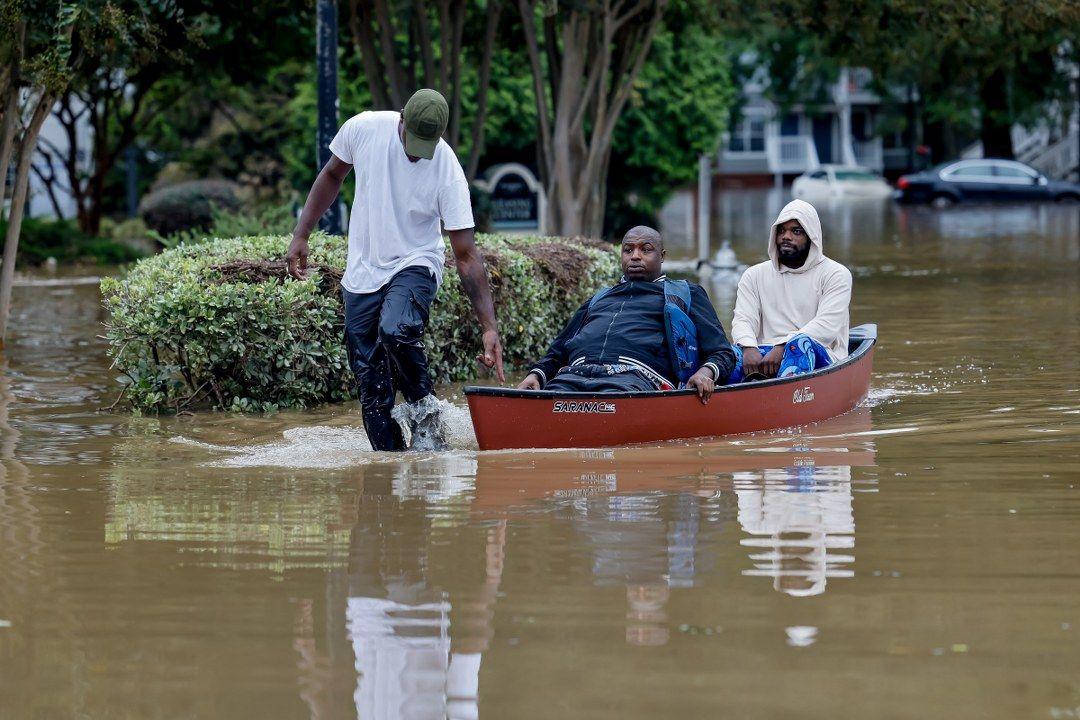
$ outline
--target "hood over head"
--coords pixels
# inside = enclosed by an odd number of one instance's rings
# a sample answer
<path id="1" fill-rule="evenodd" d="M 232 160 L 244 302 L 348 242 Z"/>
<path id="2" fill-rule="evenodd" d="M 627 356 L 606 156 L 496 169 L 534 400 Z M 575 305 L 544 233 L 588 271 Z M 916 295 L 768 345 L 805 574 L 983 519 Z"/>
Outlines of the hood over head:
<path id="1" fill-rule="evenodd" d="M 824 260 L 821 225 L 818 214 L 814 207 L 805 201 L 796 199 L 786 205 L 781 211 L 772 225 L 770 231 L 767 252 L 770 260 L 775 268 L 782 272 L 802 273 Z M 777 229 L 779 225 L 792 219 L 797 220 L 810 239 L 810 247 L 806 262 L 799 268 L 789 268 L 779 263 L 776 245 Z"/>

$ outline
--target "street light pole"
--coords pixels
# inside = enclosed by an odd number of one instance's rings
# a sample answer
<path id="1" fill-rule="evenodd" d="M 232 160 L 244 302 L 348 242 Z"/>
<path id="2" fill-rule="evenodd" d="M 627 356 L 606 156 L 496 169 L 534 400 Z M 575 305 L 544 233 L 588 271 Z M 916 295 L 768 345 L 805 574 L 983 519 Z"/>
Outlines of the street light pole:
<path id="1" fill-rule="evenodd" d="M 329 160 L 331 155 L 329 145 L 336 133 L 338 126 L 337 109 L 338 101 L 337 76 L 338 20 L 336 0 L 318 0 L 316 20 L 317 39 L 316 56 L 317 82 L 317 118 L 316 141 L 317 173 Z M 319 228 L 331 234 L 342 234 L 341 202 L 335 201 L 319 221 Z"/>

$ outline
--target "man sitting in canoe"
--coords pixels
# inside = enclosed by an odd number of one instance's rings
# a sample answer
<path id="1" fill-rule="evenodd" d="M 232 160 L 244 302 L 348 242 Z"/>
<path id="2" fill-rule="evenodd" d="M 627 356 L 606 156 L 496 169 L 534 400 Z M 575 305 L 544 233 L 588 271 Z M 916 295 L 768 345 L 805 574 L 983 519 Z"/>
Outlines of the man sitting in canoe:
<path id="1" fill-rule="evenodd" d="M 796 199 L 784 207 L 771 228 L 767 251 L 770 259 L 746 269 L 739 283 L 732 327 L 732 336 L 736 346 L 737 364 L 728 382 L 735 383 L 750 379 L 781 377 L 809 372 L 848 357 L 849 309 L 853 277 L 846 267 L 824 256 L 820 221 L 814 206 Z"/>
<path id="2" fill-rule="evenodd" d="M 702 403 L 707 403 L 718 380 L 722 385 L 734 367 L 735 356 L 705 290 L 697 284 L 667 279 L 660 269 L 666 252 L 660 234 L 652 228 L 638 225 L 627 232 L 622 242 L 621 260 L 624 276 L 617 285 L 602 290 L 578 309 L 568 324 L 520 384 L 518 389 L 603 392 L 670 390 L 682 385 L 696 389 Z"/>

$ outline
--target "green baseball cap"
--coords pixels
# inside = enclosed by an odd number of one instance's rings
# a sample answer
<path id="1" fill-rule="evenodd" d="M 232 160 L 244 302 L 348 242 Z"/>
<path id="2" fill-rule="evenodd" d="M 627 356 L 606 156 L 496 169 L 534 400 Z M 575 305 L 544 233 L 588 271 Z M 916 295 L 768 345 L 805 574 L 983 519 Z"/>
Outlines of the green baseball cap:
<path id="1" fill-rule="evenodd" d="M 445 131 L 448 121 L 448 106 L 444 97 L 434 89 L 421 89 L 411 96 L 404 108 L 405 148 L 407 154 L 427 159 L 432 158 L 440 138 Z"/>

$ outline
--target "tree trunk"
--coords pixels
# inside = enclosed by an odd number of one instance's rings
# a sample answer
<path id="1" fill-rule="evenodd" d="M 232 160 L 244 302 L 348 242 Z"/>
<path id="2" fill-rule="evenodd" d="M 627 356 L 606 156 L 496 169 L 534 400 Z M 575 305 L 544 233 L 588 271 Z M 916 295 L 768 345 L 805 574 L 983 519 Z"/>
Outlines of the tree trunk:
<path id="1" fill-rule="evenodd" d="M 981 121 L 980 136 L 983 146 L 983 155 L 988 158 L 992 157 L 1014 159 L 1014 153 L 1011 135 L 1011 127 L 1007 81 L 1004 73 L 997 71 L 985 80 L 980 90 L 981 110 Z"/>
<path id="2" fill-rule="evenodd" d="M 448 141 L 452 147 L 456 148 L 460 138 L 460 129 L 462 105 L 461 70 L 462 40 L 466 10 L 464 3 L 457 5 L 457 11 L 452 22 L 452 38 L 450 60 L 450 96 L 447 97 L 450 114 L 446 135 Z"/>
<path id="3" fill-rule="evenodd" d="M 475 179 L 478 169 L 479 160 L 484 148 L 484 137 L 487 109 L 487 103 L 492 61 L 495 39 L 502 7 L 502 0 L 488 0 L 486 19 L 485 37 L 479 74 L 479 79 L 476 116 L 473 121 L 470 155 L 466 168 L 466 176 L 469 182 Z"/>
<path id="4" fill-rule="evenodd" d="M 8 169 L 11 163 L 17 120 L 19 116 L 19 79 L 25 34 L 25 22 L 20 22 L 15 33 L 9 66 L 5 68 L 4 81 L 0 87 L 3 115 L 2 123 L 0 123 L 0 174 L 0 217 L 7 192 Z M 2 344 L 2 335 L 0 335 L 0 344 Z"/>
<path id="5" fill-rule="evenodd" d="M 377 53 L 372 35 L 371 18 L 371 10 L 367 0 L 351 0 L 349 24 L 354 44 L 361 57 L 368 86 L 371 93 L 375 110 L 392 110 L 390 99 L 385 87 L 385 73 Z"/>
<path id="6" fill-rule="evenodd" d="M 420 0 L 394 3 L 389 0 L 350 0 L 349 24 L 355 49 L 360 54 L 375 110 L 397 110 L 402 108 L 414 90 L 422 86 L 436 89 L 446 97 L 449 108 L 448 124 L 444 137 L 455 149 L 459 141 L 462 127 L 462 58 L 466 55 L 464 27 L 470 4 L 461 0 L 440 0 L 436 3 L 425 3 Z M 394 39 L 394 27 L 407 27 L 412 41 L 405 58 L 399 57 Z M 495 29 L 485 33 L 485 44 L 481 54 L 490 61 L 491 46 L 496 40 Z M 479 113 L 481 122 L 486 115 L 487 80 L 481 80 L 478 96 L 484 110 Z M 497 22 L 499 7 L 503 0 L 489 0 L 486 13 Z M 437 32 L 432 31 L 431 7 L 436 15 Z M 435 61 L 433 50 L 437 44 L 439 48 L 439 60 Z M 485 75 L 490 78 L 490 66 Z"/>
<path id="7" fill-rule="evenodd" d="M 7 196 L 7 187 L 8 169 L 11 163 L 16 125 L 16 119 L 19 111 L 18 104 L 18 90 L 13 82 L 10 87 L 5 91 L 3 101 L 3 120 L 0 126 L 0 169 L 2 169 L 2 177 L 0 177 L 0 209 L 2 209 L 4 200 Z"/>
<path id="8" fill-rule="evenodd" d="M 18 160 L 2 260 L 0 267 L 0 347 L 3 343 L 6 333 L 14 274 L 14 268 L 25 204 L 27 197 L 31 163 L 39 132 L 55 101 L 55 96 L 42 89 L 30 121 L 18 144 Z"/>
<path id="9" fill-rule="evenodd" d="M 405 77 L 401 63 L 394 52 L 394 36 L 395 30 L 392 12 L 386 0 L 374 0 L 377 21 L 379 28 L 379 37 L 383 53 L 383 58 L 386 69 L 386 75 L 389 85 L 389 97 L 394 109 L 398 110 L 402 109 L 410 94 L 408 90 L 409 81 Z"/>
<path id="10" fill-rule="evenodd" d="M 540 60 L 541 51 L 537 36 L 535 7 L 527 0 L 519 0 L 527 49 L 534 77 L 539 132 L 538 145 L 541 173 L 547 196 L 546 230 L 553 235 L 599 237 L 603 229 L 605 193 L 613 133 L 650 48 L 667 0 L 643 0 L 632 5 L 603 3 L 600 7 L 574 7 L 546 15 L 542 21 L 548 65 L 546 72 Z M 544 91 L 552 90 L 550 119 Z M 554 41 L 561 34 L 561 42 Z"/>

